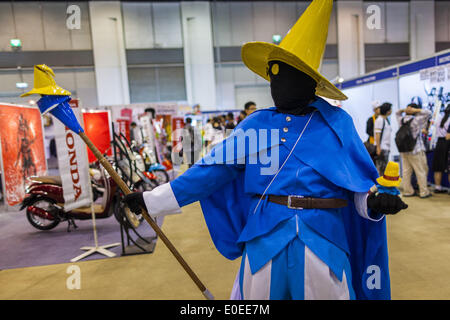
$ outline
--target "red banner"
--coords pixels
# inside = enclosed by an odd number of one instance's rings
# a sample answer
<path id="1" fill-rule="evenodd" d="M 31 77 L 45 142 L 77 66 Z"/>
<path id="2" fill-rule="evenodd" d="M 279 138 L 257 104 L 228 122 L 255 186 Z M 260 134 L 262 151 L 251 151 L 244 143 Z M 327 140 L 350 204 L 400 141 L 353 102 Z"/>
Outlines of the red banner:
<path id="1" fill-rule="evenodd" d="M 117 121 L 119 129 L 119 132 L 124 135 L 129 142 L 131 142 L 130 139 L 130 126 L 131 122 L 127 119 L 118 119 L 115 121 Z"/>
<path id="2" fill-rule="evenodd" d="M 46 175 L 46 164 L 41 115 L 38 109 L 33 107 L 26 107 L 0 104 L 0 131 L 2 162 L 3 164 L 2 173 L 6 202 L 11 206 L 18 204 L 24 199 L 26 186 L 28 177 L 33 176 Z"/>
<path id="3" fill-rule="evenodd" d="M 177 150 L 176 147 L 179 142 L 180 144 L 181 133 L 179 129 L 185 128 L 184 127 L 184 121 L 183 117 L 172 117 L 172 145 L 173 151 Z"/>
<path id="4" fill-rule="evenodd" d="M 83 112 L 84 129 L 86 134 L 94 144 L 98 148 L 101 153 L 105 153 L 110 156 L 112 155 L 111 142 L 112 139 L 111 134 L 111 125 L 109 111 L 93 111 L 91 112 Z M 89 148 L 88 150 L 88 158 L 90 163 L 97 160 L 95 156 Z"/>
<path id="5" fill-rule="evenodd" d="M 122 108 L 120 113 L 121 117 L 128 119 L 131 123 L 132 119 L 132 109 L 126 108 L 123 109 Z"/>

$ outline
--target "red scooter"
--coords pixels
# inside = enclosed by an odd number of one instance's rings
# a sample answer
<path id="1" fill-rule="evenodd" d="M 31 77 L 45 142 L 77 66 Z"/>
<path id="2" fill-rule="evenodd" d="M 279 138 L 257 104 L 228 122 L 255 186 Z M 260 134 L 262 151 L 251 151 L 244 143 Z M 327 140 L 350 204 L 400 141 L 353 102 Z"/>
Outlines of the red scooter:
<path id="1" fill-rule="evenodd" d="M 27 195 L 22 204 L 21 210 L 26 208 L 26 212 L 27 218 L 31 225 L 40 230 L 49 230 L 55 228 L 61 221 L 68 221 L 68 226 L 67 231 L 70 231 L 71 226 L 77 228 L 74 220 L 83 220 L 92 219 L 91 210 L 90 206 L 78 208 L 68 212 L 64 212 L 64 202 L 61 178 L 58 176 L 29 177 L 31 183 L 27 188 Z M 96 219 L 100 219 L 109 218 L 118 207 L 120 196 L 116 184 L 111 177 L 106 177 L 104 170 L 90 169 L 93 192 L 94 201 L 101 196 L 102 198 L 101 204 L 95 203 L 94 210 Z"/>

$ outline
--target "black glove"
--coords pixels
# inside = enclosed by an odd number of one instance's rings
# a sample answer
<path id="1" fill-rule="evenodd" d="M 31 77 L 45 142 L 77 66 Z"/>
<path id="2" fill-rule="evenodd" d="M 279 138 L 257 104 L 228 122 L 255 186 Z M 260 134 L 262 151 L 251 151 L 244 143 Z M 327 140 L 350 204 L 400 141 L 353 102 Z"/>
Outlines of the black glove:
<path id="1" fill-rule="evenodd" d="M 141 207 L 146 208 L 145 202 L 143 196 L 143 192 L 134 192 L 136 193 L 131 193 L 125 196 L 122 201 L 125 203 L 132 212 L 138 215 L 141 214 Z"/>
<path id="2" fill-rule="evenodd" d="M 372 209 L 374 212 L 382 214 L 395 214 L 404 209 L 408 208 L 408 205 L 404 203 L 400 197 L 398 196 L 385 193 L 378 193 L 380 194 L 371 193 L 367 199 L 367 204 L 368 208 Z"/>

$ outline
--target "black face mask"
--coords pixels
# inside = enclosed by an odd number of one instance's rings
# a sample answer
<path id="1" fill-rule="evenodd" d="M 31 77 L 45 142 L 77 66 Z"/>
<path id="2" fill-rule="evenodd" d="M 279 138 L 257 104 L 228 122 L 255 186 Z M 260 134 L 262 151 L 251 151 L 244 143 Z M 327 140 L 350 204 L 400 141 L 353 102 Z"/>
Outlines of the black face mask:
<path id="1" fill-rule="evenodd" d="M 316 81 L 301 71 L 281 61 L 270 61 L 269 64 L 268 72 L 271 82 L 270 81 L 271 94 L 278 111 L 283 113 L 296 114 L 305 114 L 311 112 L 314 108 L 307 108 L 311 101 L 315 99 Z"/>

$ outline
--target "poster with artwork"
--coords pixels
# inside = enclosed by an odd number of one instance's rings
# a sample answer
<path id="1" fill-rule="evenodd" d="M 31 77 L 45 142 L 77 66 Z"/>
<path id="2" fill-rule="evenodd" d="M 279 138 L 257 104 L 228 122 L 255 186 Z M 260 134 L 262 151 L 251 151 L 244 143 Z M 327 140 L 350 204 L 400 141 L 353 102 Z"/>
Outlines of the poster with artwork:
<path id="1" fill-rule="evenodd" d="M 41 119 L 41 115 L 38 109 L 34 107 L 30 107 L 6 104 L 0 104 L 0 137 L 2 165 L 2 180 L 4 195 L 6 202 L 10 207 L 21 203 L 25 196 L 25 189 L 28 183 L 28 178 L 32 176 L 41 176 L 47 173 L 43 129 Z"/>

